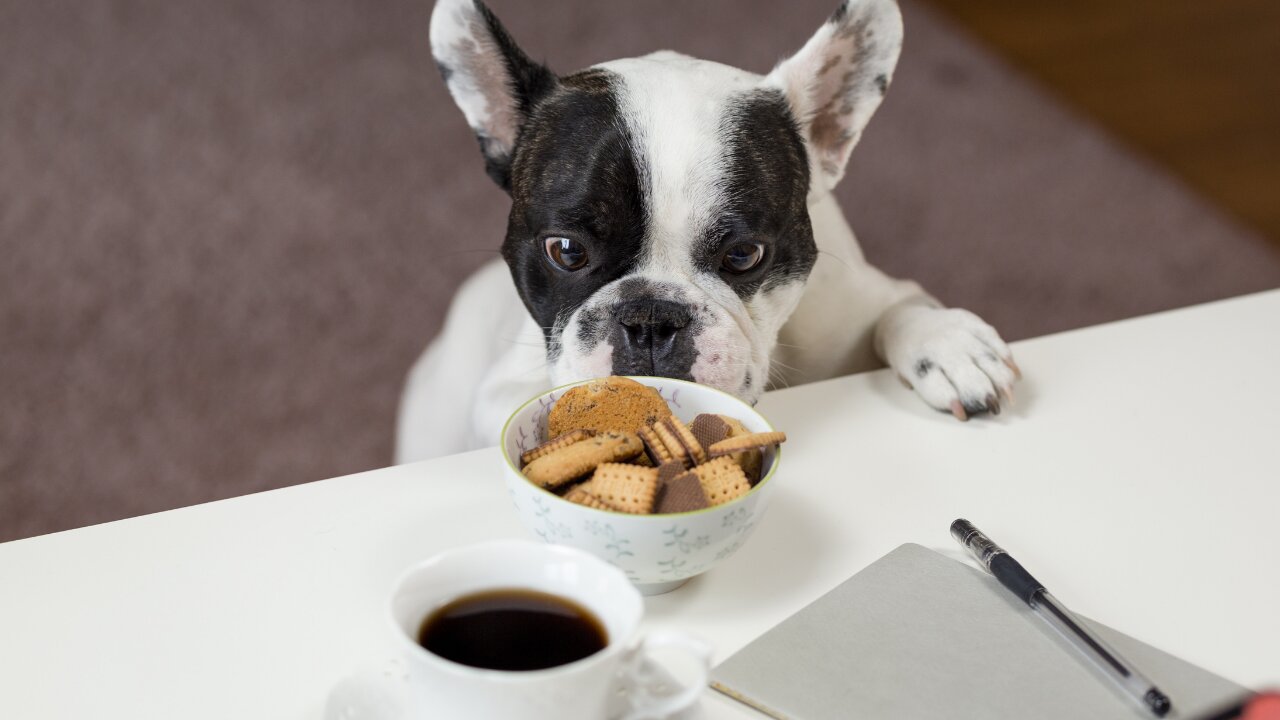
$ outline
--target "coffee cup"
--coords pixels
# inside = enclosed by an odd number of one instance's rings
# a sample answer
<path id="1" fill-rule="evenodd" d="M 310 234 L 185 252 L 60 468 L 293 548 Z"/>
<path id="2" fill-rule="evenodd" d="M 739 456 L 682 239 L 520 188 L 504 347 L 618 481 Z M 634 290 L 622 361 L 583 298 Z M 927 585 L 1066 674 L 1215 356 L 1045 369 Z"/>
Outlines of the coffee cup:
<path id="1" fill-rule="evenodd" d="M 712 652 L 704 642 L 680 632 L 654 632 L 640 638 L 638 628 L 643 611 L 642 597 L 622 571 L 587 553 L 573 548 L 523 541 L 495 541 L 443 552 L 405 571 L 394 585 L 390 605 L 390 624 L 400 650 L 407 682 L 407 718 L 452 718 L 546 720 L 636 720 L 667 717 L 696 703 L 705 687 Z M 516 670 L 475 666 L 424 648 L 424 629 L 449 608 L 469 598 L 510 592 L 553 599 L 583 610 L 599 624 L 602 647 L 583 657 L 540 669 Z M 652 657 L 657 650 L 665 657 L 674 650 L 688 656 L 694 677 L 683 684 L 673 682 Z M 509 667 L 508 658 L 498 658 L 492 665 Z M 461 634 L 462 640 L 487 632 Z"/>

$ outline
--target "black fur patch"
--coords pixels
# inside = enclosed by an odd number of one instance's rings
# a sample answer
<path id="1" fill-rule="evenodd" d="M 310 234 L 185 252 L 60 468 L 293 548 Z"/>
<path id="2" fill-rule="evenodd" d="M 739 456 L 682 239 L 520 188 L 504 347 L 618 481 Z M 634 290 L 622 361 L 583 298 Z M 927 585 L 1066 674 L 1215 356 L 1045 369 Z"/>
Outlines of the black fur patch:
<path id="1" fill-rule="evenodd" d="M 843 22 L 848 12 L 848 0 L 841 1 L 841 3 L 833 13 L 829 19 L 828 22 L 832 24 L 839 24 Z"/>
<path id="2" fill-rule="evenodd" d="M 728 204 L 720 209 L 720 221 L 695 249 L 695 262 L 701 271 L 718 274 L 745 300 L 760 292 L 788 282 L 806 279 L 818 256 L 806 202 L 809 186 L 808 160 L 799 128 L 782 93 L 776 90 L 754 90 L 733 101 L 720 127 L 729 157 L 724 192 Z M 731 246 L 743 242 L 759 242 L 765 246 L 765 256 L 757 267 L 740 275 L 721 269 L 722 254 Z"/>
<path id="3" fill-rule="evenodd" d="M 548 340 L 554 339 L 562 323 L 601 287 L 629 273 L 636 265 L 648 226 L 637 162 L 625 123 L 620 118 L 615 88 L 616 76 L 605 70 L 591 69 L 565 77 L 532 111 L 516 146 L 510 169 L 512 204 L 507 233 L 502 250 L 524 302 Z M 544 239 L 550 236 L 571 237 L 586 246 L 589 260 L 585 268 L 570 273 L 551 264 L 544 254 Z M 585 331 L 608 325 L 595 317 L 583 318 Z M 601 337 L 580 338 L 586 350 L 592 348 Z"/>
<path id="4" fill-rule="evenodd" d="M 928 359 L 921 359 L 915 365 L 914 370 L 918 378 L 923 378 L 934 369 L 935 365 L 933 361 Z"/>

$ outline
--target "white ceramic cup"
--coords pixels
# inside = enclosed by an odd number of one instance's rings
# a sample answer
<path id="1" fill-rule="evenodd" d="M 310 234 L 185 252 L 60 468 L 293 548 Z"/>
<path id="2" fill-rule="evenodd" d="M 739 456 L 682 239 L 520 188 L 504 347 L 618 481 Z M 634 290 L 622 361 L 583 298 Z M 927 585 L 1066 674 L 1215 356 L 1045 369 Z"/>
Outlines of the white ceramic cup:
<path id="1" fill-rule="evenodd" d="M 643 599 L 622 571 L 587 553 L 573 548 L 512 540 L 490 542 L 443 552 L 407 570 L 395 584 L 390 603 L 390 619 L 406 660 L 411 718 L 455 718 L 471 720 L 636 720 L 667 717 L 694 704 L 705 688 L 712 650 L 702 641 L 680 633 L 652 633 L 641 639 L 636 633 L 643 611 Z M 564 665 L 536 671 L 499 671 L 461 665 L 427 651 L 416 640 L 422 622 L 438 608 L 467 594 L 496 589 L 532 589 L 572 600 L 595 614 L 608 632 L 607 647 L 587 657 Z M 661 648 L 675 648 L 688 654 L 696 667 L 696 679 L 676 687 L 653 662 L 649 652 Z"/>

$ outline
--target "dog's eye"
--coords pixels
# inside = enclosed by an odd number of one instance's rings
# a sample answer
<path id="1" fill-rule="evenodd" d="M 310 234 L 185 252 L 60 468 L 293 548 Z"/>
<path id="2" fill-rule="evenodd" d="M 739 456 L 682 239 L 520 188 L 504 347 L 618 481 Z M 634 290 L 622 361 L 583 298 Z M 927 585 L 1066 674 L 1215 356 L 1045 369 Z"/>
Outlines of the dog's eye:
<path id="1" fill-rule="evenodd" d="M 721 264 L 723 269 L 729 272 L 738 274 L 747 272 L 759 264 L 764 255 L 764 246 L 759 243 L 739 243 L 728 248 L 723 255 Z"/>
<path id="2" fill-rule="evenodd" d="M 566 270 L 572 271 L 580 269 L 586 265 L 588 260 L 586 248 L 579 242 L 570 238 L 558 237 L 550 237 L 545 240 L 545 250 L 549 259 L 558 266 Z"/>

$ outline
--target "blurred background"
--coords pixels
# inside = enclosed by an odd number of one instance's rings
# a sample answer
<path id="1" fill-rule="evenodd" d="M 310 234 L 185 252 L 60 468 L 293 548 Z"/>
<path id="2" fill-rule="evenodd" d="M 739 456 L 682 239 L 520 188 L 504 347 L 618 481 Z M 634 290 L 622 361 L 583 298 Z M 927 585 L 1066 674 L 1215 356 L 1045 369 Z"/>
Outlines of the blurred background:
<path id="1" fill-rule="evenodd" d="M 469 271 L 497 255 L 509 201 L 485 176 L 474 140 L 436 74 L 427 42 L 429 0 L 173 0 L 159 1 L 0 0 L 0 542 L 389 465 L 396 405 L 404 374 L 439 326 L 450 296 Z M 918 279 L 944 302 L 973 309 L 1014 340 L 1280 286 L 1280 4 L 1267 0 L 1074 0 L 903 0 L 907 40 L 892 90 L 864 136 L 838 194 L 869 258 L 889 272 Z M 801 45 L 836 6 L 836 0 L 629 0 L 493 0 L 490 4 L 525 50 L 560 72 L 664 47 L 762 72 Z"/>

